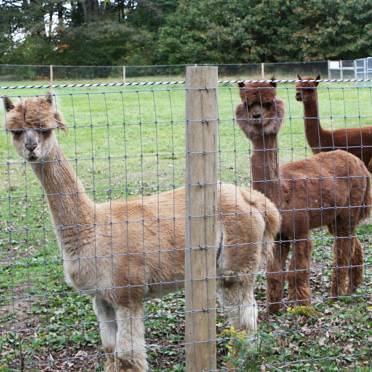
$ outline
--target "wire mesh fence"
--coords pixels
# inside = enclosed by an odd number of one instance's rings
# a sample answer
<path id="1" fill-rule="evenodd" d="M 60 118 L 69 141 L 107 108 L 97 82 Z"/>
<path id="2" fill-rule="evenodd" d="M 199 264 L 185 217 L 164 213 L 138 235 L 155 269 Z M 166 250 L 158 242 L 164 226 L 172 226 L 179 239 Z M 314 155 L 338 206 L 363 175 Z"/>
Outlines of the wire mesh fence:
<path id="1" fill-rule="evenodd" d="M 58 83 L 74 82 L 111 81 L 123 82 L 144 81 L 184 80 L 187 65 L 166 65 L 144 66 L 82 66 L 44 65 L 0 65 L 0 81 L 4 82 L 8 82 L 12 84 L 18 81 L 36 82 L 43 83 L 47 82 Z M 244 79 L 260 79 L 271 78 L 274 74 L 276 78 L 284 79 L 291 78 L 297 73 L 308 75 L 315 75 L 319 73 L 325 78 L 351 78 L 356 76 L 351 72 L 345 70 L 340 74 L 340 67 L 338 62 L 337 69 L 333 69 L 328 61 L 315 61 L 311 62 L 262 63 L 234 64 L 223 64 L 219 65 L 219 78 L 222 80 L 235 78 Z M 353 66 L 353 61 L 344 61 L 342 68 Z"/>
<path id="2" fill-rule="evenodd" d="M 206 356 L 209 370 L 236 370 L 369 368 L 369 338 L 371 238 L 369 174 L 372 149 L 372 87 L 346 82 L 276 82 L 208 85 L 205 81 L 196 85 L 63 88 L 54 90 L 52 99 L 47 89 L 3 91 L 11 98 L 4 101 L 3 123 L 10 133 L 0 136 L 1 171 L 0 228 L 0 370 L 102 370 L 114 366 L 117 370 L 146 369 L 145 352 L 150 370 L 201 370 L 186 364 L 185 346 L 191 346 L 197 357 Z M 198 124 L 202 127 L 194 141 L 217 136 L 217 149 L 188 148 L 184 130 Z M 201 253 L 196 259 L 206 271 L 199 277 L 186 276 L 189 265 L 184 266 L 185 247 Z M 194 323 L 193 314 L 206 316 L 208 329 L 207 339 L 194 340 L 195 332 L 206 322 Z M 192 296 L 194 288 L 182 292 L 186 277 L 192 283 L 202 284 L 201 294 Z M 195 179 L 184 179 L 191 156 L 202 161 L 202 166 L 188 166 Z M 198 95 L 187 112 L 184 104 L 189 94 Z M 200 193 L 187 202 L 183 187 Z M 185 211 L 193 200 L 200 209 L 195 215 Z M 194 235 L 200 244 L 187 240 L 199 225 L 200 229 Z M 215 188 L 215 200 L 206 198 L 211 188 Z M 213 303 L 214 285 L 217 289 L 218 305 Z M 214 94 L 217 113 L 210 112 Z M 211 296 L 211 302 L 203 306 L 196 300 L 206 301 Z M 187 230 L 187 221 L 191 218 L 195 224 Z M 212 169 L 216 171 L 216 181 L 210 178 Z M 189 116 L 199 110 L 200 117 Z M 217 357 L 214 365 L 214 343 Z M 97 297 L 92 307 L 91 296 Z"/>
<path id="3" fill-rule="evenodd" d="M 125 82 L 146 81 L 184 80 L 187 65 L 169 65 L 137 66 L 133 65 L 125 66 L 79 66 L 57 65 L 0 65 L 0 81 L 14 83 L 18 81 L 37 82 L 42 83 L 49 82 L 53 83 L 107 81 Z M 310 76 L 320 74 L 323 78 L 334 79 L 368 79 L 370 75 L 370 68 L 368 64 L 368 58 L 355 60 L 325 61 L 297 62 L 256 63 L 234 64 L 218 64 L 220 80 L 233 79 L 268 79 L 274 76 L 280 79 L 291 79 L 297 73 Z"/>

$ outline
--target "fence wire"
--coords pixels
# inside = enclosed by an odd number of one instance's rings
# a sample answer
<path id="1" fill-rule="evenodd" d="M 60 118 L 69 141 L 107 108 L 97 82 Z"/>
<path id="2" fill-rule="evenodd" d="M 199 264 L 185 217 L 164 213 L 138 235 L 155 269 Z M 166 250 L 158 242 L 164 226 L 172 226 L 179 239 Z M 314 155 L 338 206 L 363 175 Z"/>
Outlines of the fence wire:
<path id="1" fill-rule="evenodd" d="M 8 85 L 19 85 L 15 82 L 27 82 L 27 85 L 32 85 L 36 82 L 44 85 L 47 81 L 52 84 L 61 84 L 103 82 L 132 82 L 153 80 L 158 81 L 179 81 L 185 79 L 187 65 L 128 66 L 83 66 L 49 65 L 0 65 L 0 80 L 13 83 Z M 244 77 L 248 79 L 263 79 L 274 75 L 281 79 L 289 79 L 298 73 L 308 76 L 319 74 L 330 79 L 359 78 L 370 78 L 367 61 L 363 64 L 363 59 L 356 60 L 328 61 L 294 62 L 236 64 L 218 64 L 220 80 L 230 80 Z"/>
<path id="2" fill-rule="evenodd" d="M 321 80 L 315 75 L 311 78 L 294 76 L 288 80 L 221 80 L 217 90 L 218 110 L 218 152 L 195 151 L 186 154 L 185 129 L 185 97 L 189 91 L 182 82 L 128 83 L 103 83 L 54 85 L 53 97 L 46 95 L 50 86 L 3 86 L 0 95 L 10 94 L 2 116 L 7 132 L 0 136 L 0 330 L 0 370 L 79 371 L 100 371 L 112 365 L 121 372 L 132 366 L 138 370 L 171 371 L 185 371 L 185 296 L 184 292 L 185 212 L 184 186 L 212 186 L 207 182 L 188 185 L 185 181 L 186 156 L 216 156 L 218 164 L 216 185 L 218 210 L 197 215 L 205 232 L 209 216 L 217 218 L 216 243 L 198 248 L 215 250 L 217 272 L 194 281 L 217 280 L 218 304 L 192 311 L 202 313 L 217 310 L 216 334 L 206 341 L 217 346 L 217 370 L 358 369 L 368 368 L 370 361 L 369 324 L 371 285 L 371 259 L 370 178 L 372 149 L 372 86 L 356 84 L 359 80 Z M 214 263 L 206 260 L 206 272 Z M 259 193 L 255 189 L 264 193 L 276 206 Z M 271 247 L 270 233 L 276 242 Z M 56 235 L 63 241 L 61 250 Z"/>
<path id="3" fill-rule="evenodd" d="M 12 90 L 35 89 L 46 89 L 69 88 L 86 88 L 109 87 L 133 87 L 156 86 L 163 86 L 184 85 L 186 80 L 180 80 L 178 81 L 158 81 L 124 82 L 107 82 L 85 83 L 55 84 L 33 85 L 10 85 L 0 86 L 0 90 Z M 231 80 L 219 80 L 218 84 L 236 84 L 240 82 L 269 82 L 273 81 L 277 83 L 293 83 L 301 81 L 307 82 L 307 80 L 300 79 L 283 79 L 279 80 L 274 77 L 268 80 L 264 79 L 248 80 L 247 79 L 241 80 L 237 79 Z M 366 79 L 320 79 L 315 79 L 316 82 L 343 83 L 369 83 L 372 79 L 364 78 Z"/>

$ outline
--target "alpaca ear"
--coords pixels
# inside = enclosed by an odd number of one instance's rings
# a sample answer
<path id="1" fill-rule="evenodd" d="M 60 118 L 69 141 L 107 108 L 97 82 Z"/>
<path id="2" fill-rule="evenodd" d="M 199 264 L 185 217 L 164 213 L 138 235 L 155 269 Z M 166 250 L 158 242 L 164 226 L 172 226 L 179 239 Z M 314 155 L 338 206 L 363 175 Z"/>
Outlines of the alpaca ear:
<path id="1" fill-rule="evenodd" d="M 238 86 L 241 88 L 243 88 L 245 85 L 244 81 L 240 81 L 239 83 L 238 81 Z"/>
<path id="2" fill-rule="evenodd" d="M 321 79 L 321 75 L 319 73 L 315 79 L 316 80 L 320 80 Z M 319 82 L 315 82 L 316 86 L 318 86 Z"/>
<path id="3" fill-rule="evenodd" d="M 14 109 L 15 106 L 14 105 L 9 97 L 5 96 L 3 98 L 4 103 L 4 107 L 6 111 L 7 112 L 8 112 L 13 109 Z"/>
<path id="4" fill-rule="evenodd" d="M 66 133 L 68 132 L 68 128 L 66 124 L 65 124 L 63 119 L 60 113 L 56 112 L 55 111 L 54 116 L 55 120 L 57 124 L 57 127 L 62 130 L 62 131 Z"/>
<path id="5" fill-rule="evenodd" d="M 298 74 L 297 75 L 298 80 L 303 80 L 301 76 Z"/>
<path id="6" fill-rule="evenodd" d="M 272 81 L 270 83 L 271 86 L 275 87 L 278 85 L 276 84 L 278 83 L 274 82 L 275 78 L 275 76 L 274 74 L 271 78 Z"/>

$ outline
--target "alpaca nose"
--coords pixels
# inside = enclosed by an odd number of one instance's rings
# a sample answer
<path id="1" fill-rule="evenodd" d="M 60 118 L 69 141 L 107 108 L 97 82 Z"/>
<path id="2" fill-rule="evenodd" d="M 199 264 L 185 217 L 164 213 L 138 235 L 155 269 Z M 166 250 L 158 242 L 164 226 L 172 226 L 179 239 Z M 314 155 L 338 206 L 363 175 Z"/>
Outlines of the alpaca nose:
<path id="1" fill-rule="evenodd" d="M 35 142 L 29 142 L 25 144 L 26 149 L 30 151 L 30 152 L 34 151 L 37 146 L 37 143 Z"/>
<path id="2" fill-rule="evenodd" d="M 254 119 L 259 119 L 261 116 L 261 114 L 259 113 L 253 113 L 252 116 Z"/>

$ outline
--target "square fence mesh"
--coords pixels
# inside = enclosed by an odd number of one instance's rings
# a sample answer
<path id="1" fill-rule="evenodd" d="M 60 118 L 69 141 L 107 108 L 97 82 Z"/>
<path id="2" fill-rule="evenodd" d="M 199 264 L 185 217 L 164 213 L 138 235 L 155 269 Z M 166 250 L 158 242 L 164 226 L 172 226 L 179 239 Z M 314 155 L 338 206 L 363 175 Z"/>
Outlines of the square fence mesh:
<path id="1" fill-rule="evenodd" d="M 371 307 L 371 265 L 370 172 L 372 167 L 372 87 L 351 82 L 310 81 L 303 77 L 303 81 L 221 82 L 216 90 L 217 116 L 195 121 L 208 127 L 208 122 L 218 119 L 218 146 L 216 151 L 186 152 L 185 126 L 193 123 L 185 109 L 185 100 L 190 91 L 208 91 L 204 85 L 193 88 L 178 84 L 77 87 L 54 88 L 51 96 L 46 89 L 16 89 L 0 91 L 5 97 L 1 125 L 7 129 L 0 138 L 0 371 L 70 371 L 135 370 L 182 371 L 186 368 L 185 337 L 185 317 L 188 307 L 183 289 L 185 276 L 184 259 L 187 228 L 185 187 L 199 187 L 186 181 L 186 161 L 193 153 L 214 158 L 218 182 L 212 182 L 216 195 L 216 208 L 197 217 L 205 230 L 213 223 L 215 244 L 198 247 L 214 254 L 202 264 L 216 268 L 215 274 L 196 280 L 217 285 L 218 304 L 190 311 L 205 313 L 217 310 L 216 331 L 206 343 L 216 344 L 217 370 L 368 369 L 370 358 L 369 322 Z M 200 97 L 201 111 L 208 108 Z M 206 181 L 198 186 L 207 188 L 212 185 Z M 207 203 L 205 193 L 198 203 Z M 204 345 L 195 342 L 196 350 Z"/>

